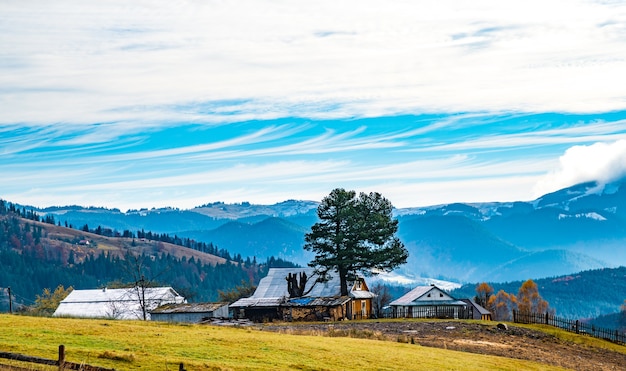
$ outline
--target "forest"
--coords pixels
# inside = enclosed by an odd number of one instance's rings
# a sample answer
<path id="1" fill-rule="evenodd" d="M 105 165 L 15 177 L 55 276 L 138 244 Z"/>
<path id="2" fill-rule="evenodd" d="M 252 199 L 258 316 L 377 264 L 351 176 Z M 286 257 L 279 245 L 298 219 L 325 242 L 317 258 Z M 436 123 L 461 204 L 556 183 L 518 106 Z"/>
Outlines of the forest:
<path id="1" fill-rule="evenodd" d="M 67 249 L 49 241 L 55 236 L 49 236 L 45 223 L 55 225 L 54 218 L 41 218 L 36 214 L 24 209 L 20 210 L 10 203 L 0 200 L 0 275 L 0 311 L 9 311 L 8 287 L 11 292 L 14 309 L 32 305 L 45 288 L 54 289 L 60 285 L 77 289 L 90 289 L 104 287 L 117 287 L 132 284 L 139 268 L 142 275 L 154 285 L 171 286 L 191 302 L 212 301 L 218 300 L 218 291 L 227 291 L 243 283 L 253 285 L 266 274 L 269 267 L 290 267 L 292 263 L 272 257 L 261 263 L 254 258 L 242 259 L 239 255 L 223 264 L 206 264 L 197 258 L 177 257 L 164 253 L 153 255 L 140 254 L 103 252 L 93 249 L 80 260 L 73 249 Z M 217 249 L 211 244 L 199 244 L 172 237 L 138 231 L 132 238 L 138 235 L 143 239 L 152 238 L 194 248 L 205 253 L 216 252 L 222 257 L 231 258 L 227 251 Z M 96 228 L 92 232 L 106 233 L 101 229 Z"/>

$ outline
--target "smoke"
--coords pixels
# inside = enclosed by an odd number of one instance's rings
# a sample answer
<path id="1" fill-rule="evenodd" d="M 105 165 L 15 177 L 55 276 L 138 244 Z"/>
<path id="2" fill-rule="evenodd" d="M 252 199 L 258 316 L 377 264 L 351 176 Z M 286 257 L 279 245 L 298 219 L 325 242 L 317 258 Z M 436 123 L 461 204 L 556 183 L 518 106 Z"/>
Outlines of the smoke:
<path id="1" fill-rule="evenodd" d="M 548 174 L 535 185 L 534 192 L 538 196 L 577 184 L 590 181 L 598 181 L 601 185 L 626 178 L 626 140 L 619 140 L 611 143 L 603 143 L 601 142 L 586 146 L 582 145 L 574 146 L 566 150 L 564 154 L 559 158 L 559 168 L 553 171 Z"/>

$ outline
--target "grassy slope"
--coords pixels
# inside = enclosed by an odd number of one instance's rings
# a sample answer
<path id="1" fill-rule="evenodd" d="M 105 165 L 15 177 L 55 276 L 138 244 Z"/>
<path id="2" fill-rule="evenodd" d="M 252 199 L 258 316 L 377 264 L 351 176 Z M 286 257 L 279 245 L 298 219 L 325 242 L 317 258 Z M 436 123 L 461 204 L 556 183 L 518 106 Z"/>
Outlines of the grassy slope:
<path id="1" fill-rule="evenodd" d="M 178 325 L 150 322 L 39 318 L 20 316 L 0 315 L 0 351 L 5 351 L 55 359 L 59 344 L 65 344 L 68 361 L 126 370 L 142 369 L 147 370 L 177 369 L 179 363 L 183 362 L 188 370 L 272 370 L 285 369 L 318 370 L 363 369 L 370 370 L 459 370 L 559 370 L 541 364 L 499 357 L 481 355 L 423 347 L 415 345 L 374 340 L 279 334 L 244 328 L 229 328 L 195 325 Z"/>
<path id="2" fill-rule="evenodd" d="M 205 264 L 222 264 L 226 262 L 226 259 L 213 255 L 194 250 L 189 248 L 168 243 L 155 241 L 136 239 L 117 237 L 107 237 L 84 231 L 45 223 L 22 219 L 22 222 L 42 227 L 46 232 L 48 236 L 43 238 L 47 244 L 51 246 L 60 246 L 61 248 L 74 250 L 77 260 L 80 261 L 89 253 L 100 253 L 106 251 L 122 255 L 129 249 L 139 252 L 144 252 L 150 254 L 168 253 L 177 258 L 185 257 L 189 260 L 192 256 L 197 260 L 201 261 Z M 89 247 L 75 244 L 68 242 L 79 239 L 85 239 L 97 245 L 97 247 Z"/>

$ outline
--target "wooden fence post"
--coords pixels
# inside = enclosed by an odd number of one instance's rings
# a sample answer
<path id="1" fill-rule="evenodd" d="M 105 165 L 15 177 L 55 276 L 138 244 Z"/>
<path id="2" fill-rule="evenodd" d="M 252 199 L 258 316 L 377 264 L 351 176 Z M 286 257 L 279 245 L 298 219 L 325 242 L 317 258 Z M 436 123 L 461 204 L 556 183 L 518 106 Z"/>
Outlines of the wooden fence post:
<path id="1" fill-rule="evenodd" d="M 64 345 L 59 345 L 58 355 L 58 359 L 59 371 L 64 371 L 65 361 L 65 349 Z"/>
<path id="2" fill-rule="evenodd" d="M 549 312 L 546 312 L 545 317 L 545 324 L 548 325 L 549 323 Z"/>

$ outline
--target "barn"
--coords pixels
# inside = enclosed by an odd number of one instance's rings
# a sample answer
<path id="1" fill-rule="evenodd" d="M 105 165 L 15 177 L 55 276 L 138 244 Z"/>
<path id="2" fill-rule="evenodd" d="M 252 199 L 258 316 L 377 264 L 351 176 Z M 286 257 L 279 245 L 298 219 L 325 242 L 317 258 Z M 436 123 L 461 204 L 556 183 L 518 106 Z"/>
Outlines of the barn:
<path id="1" fill-rule="evenodd" d="M 146 309 L 146 319 L 150 319 L 150 311 L 164 304 L 175 304 L 184 303 L 185 299 L 176 292 L 172 287 L 137 288 L 109 289 L 105 287 L 101 289 L 79 290 L 74 290 L 61 302 L 52 316 L 61 317 L 100 318 L 121 319 L 143 319 L 143 309 Z"/>

